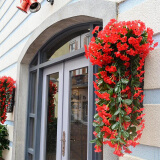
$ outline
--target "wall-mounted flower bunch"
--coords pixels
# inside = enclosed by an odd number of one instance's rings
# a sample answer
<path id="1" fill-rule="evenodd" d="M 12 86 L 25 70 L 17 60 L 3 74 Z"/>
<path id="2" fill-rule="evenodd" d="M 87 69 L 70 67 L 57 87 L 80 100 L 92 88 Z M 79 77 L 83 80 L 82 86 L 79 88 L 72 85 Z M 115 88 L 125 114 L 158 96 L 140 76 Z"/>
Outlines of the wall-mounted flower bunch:
<path id="1" fill-rule="evenodd" d="M 49 83 L 49 94 L 48 109 L 48 119 L 49 123 L 53 122 L 55 117 L 54 118 L 55 110 L 55 102 L 54 104 L 55 99 L 55 95 L 57 92 L 57 88 L 56 84 L 51 81 Z"/>
<path id="2" fill-rule="evenodd" d="M 131 153 L 129 146 L 134 146 L 134 147 L 138 144 L 137 140 L 141 137 L 143 130 L 145 126 L 144 123 L 142 103 L 144 97 L 143 93 L 142 84 L 144 77 L 144 72 L 143 68 L 146 57 L 150 51 L 154 49 L 158 44 L 158 43 L 153 44 L 153 38 L 152 40 L 153 33 L 152 29 L 146 28 L 144 23 L 139 20 L 134 21 L 122 22 L 118 22 L 113 18 L 105 27 L 102 31 L 98 26 L 92 31 L 93 37 L 87 49 L 87 46 L 85 46 L 86 57 L 90 59 L 91 63 L 99 66 L 99 71 L 95 75 L 97 79 L 94 83 L 95 93 L 97 95 L 96 104 L 97 108 L 96 109 L 98 113 L 94 116 L 95 119 L 93 123 L 95 130 L 93 134 L 95 135 L 95 139 L 90 142 L 96 143 L 95 148 L 95 152 L 101 152 L 101 145 L 106 144 L 115 149 L 114 154 L 119 156 L 123 156 L 123 151 L 126 153 Z"/>
<path id="3" fill-rule="evenodd" d="M 6 117 L 7 108 L 10 103 L 12 99 L 12 96 L 13 90 L 15 87 L 15 81 L 10 77 L 2 76 L 4 77 L 0 77 L 0 121 L 2 124 L 6 121 L 7 115 Z"/>

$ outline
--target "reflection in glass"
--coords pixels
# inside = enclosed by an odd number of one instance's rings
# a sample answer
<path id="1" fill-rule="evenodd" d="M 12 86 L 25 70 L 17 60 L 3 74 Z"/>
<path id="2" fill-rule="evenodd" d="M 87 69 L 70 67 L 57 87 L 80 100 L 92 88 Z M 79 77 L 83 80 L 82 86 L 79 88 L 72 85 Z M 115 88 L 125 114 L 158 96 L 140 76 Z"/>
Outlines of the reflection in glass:
<path id="1" fill-rule="evenodd" d="M 29 127 L 30 133 L 29 137 L 30 135 L 29 148 L 33 148 L 34 146 L 34 118 L 30 118 L 29 123 Z"/>
<path id="2" fill-rule="evenodd" d="M 28 155 L 28 160 L 33 160 L 33 155 L 29 154 Z"/>
<path id="3" fill-rule="evenodd" d="M 88 45 L 90 41 L 90 38 L 89 31 L 90 30 L 87 29 L 83 30 L 80 34 L 79 32 L 75 34 L 72 37 L 74 38 L 68 39 L 68 37 L 63 40 L 63 44 L 59 44 L 61 43 L 57 41 L 59 43 L 57 44 L 52 44 L 54 45 L 54 49 L 53 47 L 52 49 L 48 51 L 48 50 L 41 55 L 42 58 L 41 63 L 52 60 L 54 59 L 62 56 L 73 52 L 79 49 L 84 47 L 84 45 Z"/>
<path id="4" fill-rule="evenodd" d="M 58 109 L 58 83 L 59 75 L 58 73 L 54 73 L 49 76 L 49 81 L 48 98 L 48 111 L 47 134 L 46 154 L 46 160 L 56 160 L 56 151 L 57 133 L 57 127 Z"/>
<path id="5" fill-rule="evenodd" d="M 71 110 L 71 118 L 70 116 L 71 121 L 70 128 L 71 128 L 70 133 L 70 160 L 87 160 L 87 134 L 88 114 L 88 68 L 86 67 L 84 68 L 83 68 L 71 71 L 71 98 L 70 102 Z"/>

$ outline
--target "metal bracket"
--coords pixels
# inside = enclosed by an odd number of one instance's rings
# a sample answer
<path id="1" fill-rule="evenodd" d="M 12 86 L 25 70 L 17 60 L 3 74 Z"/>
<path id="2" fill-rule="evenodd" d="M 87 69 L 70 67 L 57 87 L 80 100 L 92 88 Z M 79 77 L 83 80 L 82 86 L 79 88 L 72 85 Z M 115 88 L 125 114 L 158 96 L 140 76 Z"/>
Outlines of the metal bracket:
<path id="1" fill-rule="evenodd" d="M 51 3 L 52 6 L 54 4 L 54 0 L 46 0 Z"/>
<path id="2" fill-rule="evenodd" d="M 62 143 L 62 155 L 64 158 L 65 154 L 65 141 L 66 143 L 65 136 L 65 131 L 63 131 L 62 140 L 61 139 Z"/>

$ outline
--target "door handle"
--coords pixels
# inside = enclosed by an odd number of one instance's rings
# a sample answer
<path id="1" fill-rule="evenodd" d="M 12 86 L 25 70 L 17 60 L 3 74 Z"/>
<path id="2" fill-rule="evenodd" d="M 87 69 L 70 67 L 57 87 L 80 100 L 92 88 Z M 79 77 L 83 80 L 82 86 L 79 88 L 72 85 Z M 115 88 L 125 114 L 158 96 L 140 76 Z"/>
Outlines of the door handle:
<path id="1" fill-rule="evenodd" d="M 65 154 L 65 141 L 66 143 L 65 136 L 65 131 L 63 131 L 62 140 L 61 139 L 62 143 L 62 155 L 64 158 Z"/>

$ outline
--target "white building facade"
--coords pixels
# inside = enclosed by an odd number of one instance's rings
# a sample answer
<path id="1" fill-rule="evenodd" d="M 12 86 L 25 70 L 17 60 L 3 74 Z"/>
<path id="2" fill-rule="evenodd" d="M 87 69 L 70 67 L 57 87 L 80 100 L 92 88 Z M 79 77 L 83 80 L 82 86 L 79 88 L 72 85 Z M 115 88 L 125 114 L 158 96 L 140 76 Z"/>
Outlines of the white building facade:
<path id="1" fill-rule="evenodd" d="M 144 101 L 146 125 L 139 146 L 130 149 L 134 152 L 130 155 L 119 158 L 113 154 L 113 150 L 104 145 L 102 154 L 95 154 L 93 145 L 88 142 L 92 139 L 93 126 L 92 125 L 93 117 L 95 110 L 94 105 L 93 74 L 96 70 L 84 56 L 84 44 L 88 44 L 92 35 L 91 34 L 92 29 L 97 25 L 104 26 L 113 18 L 119 21 L 140 20 L 145 22 L 146 26 L 153 29 L 155 41 L 160 43 L 160 32 L 159 28 L 160 20 L 160 1 L 156 0 L 54 0 L 53 6 L 46 0 L 38 0 L 41 4 L 41 8 L 38 12 L 25 14 L 15 7 L 20 4 L 19 0 L 0 0 L 0 76 L 9 76 L 16 80 L 16 94 L 14 112 L 7 114 L 7 121 L 5 122 L 8 126 L 10 145 L 10 150 L 3 151 L 3 156 L 5 160 L 46 160 L 58 158 L 55 160 L 122 160 L 160 160 L 160 133 L 159 129 L 160 123 L 159 117 L 160 109 L 160 69 L 159 60 L 160 62 L 159 45 L 147 58 L 145 64 L 145 68 L 144 91 L 145 97 Z M 49 93 L 50 89 L 49 82 L 54 83 L 57 88 L 54 98 L 54 118 L 50 121 L 47 119 L 50 112 L 48 108 Z M 54 124 L 56 129 L 53 131 L 49 130 L 50 122 Z M 56 137 L 50 145 L 49 137 L 52 138 Z M 55 130 L 57 134 L 53 136 Z"/>

